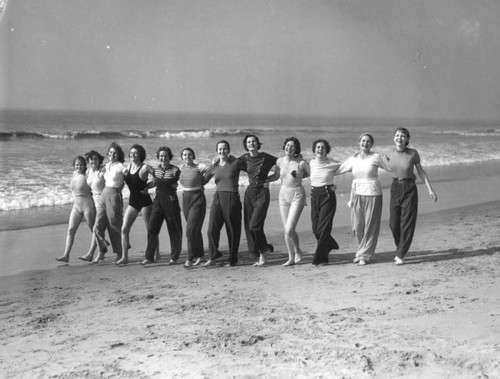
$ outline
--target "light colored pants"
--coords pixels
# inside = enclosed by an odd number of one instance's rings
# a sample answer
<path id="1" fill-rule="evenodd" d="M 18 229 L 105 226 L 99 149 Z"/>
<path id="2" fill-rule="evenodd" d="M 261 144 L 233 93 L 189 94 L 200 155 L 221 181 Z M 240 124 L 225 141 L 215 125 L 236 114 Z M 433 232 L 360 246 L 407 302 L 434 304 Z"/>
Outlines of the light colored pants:
<path id="1" fill-rule="evenodd" d="M 356 253 L 356 257 L 369 261 L 372 257 L 375 251 L 377 244 L 380 229 L 382 210 L 382 195 L 372 196 L 356 195 L 353 197 L 351 213 L 351 221 L 352 229 L 358 243 L 358 248 Z"/>

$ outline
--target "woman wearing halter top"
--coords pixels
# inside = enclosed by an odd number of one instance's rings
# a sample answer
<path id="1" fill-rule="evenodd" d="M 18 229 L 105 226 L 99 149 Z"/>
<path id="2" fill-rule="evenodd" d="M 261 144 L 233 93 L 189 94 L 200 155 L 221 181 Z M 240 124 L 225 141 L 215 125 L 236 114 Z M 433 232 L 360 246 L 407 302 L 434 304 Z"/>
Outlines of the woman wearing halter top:
<path id="1" fill-rule="evenodd" d="M 130 148 L 129 155 L 131 162 L 127 167 L 124 180 L 128 187 L 130 192 L 129 203 L 125 211 L 123 224 L 121 230 L 122 258 L 115 263 L 118 264 L 128 264 L 129 236 L 130 230 L 139 213 L 142 214 L 147 230 L 148 230 L 152 207 L 153 202 L 148 192 L 148 174 L 153 175 L 153 169 L 148 165 L 143 163 L 146 158 L 146 151 L 141 145 L 135 144 Z M 156 255 L 159 256 L 159 249 L 157 246 Z"/>
<path id="2" fill-rule="evenodd" d="M 302 261 L 302 252 L 299 245 L 299 237 L 295 229 L 302 212 L 306 204 L 306 195 L 305 190 L 302 184 L 302 179 L 310 175 L 309 164 L 300 156 L 301 150 L 300 143 L 297 138 L 291 137 L 286 139 L 283 145 L 285 156 L 278 159 L 276 163 L 278 173 L 281 180 L 281 185 L 279 195 L 279 207 L 285 234 L 285 242 L 288 252 L 288 260 L 283 266 L 291 266 Z"/>
<path id="3" fill-rule="evenodd" d="M 56 260 L 62 262 L 69 262 L 70 253 L 73 245 L 76 232 L 84 216 L 92 233 L 96 216 L 96 211 L 93 199 L 92 198 L 91 189 L 87 182 L 86 173 L 86 162 L 83 156 L 77 156 L 73 162 L 74 172 L 70 184 L 74 200 L 74 203 L 70 215 L 67 233 L 65 250 L 63 255 L 61 257 L 57 257 Z"/>

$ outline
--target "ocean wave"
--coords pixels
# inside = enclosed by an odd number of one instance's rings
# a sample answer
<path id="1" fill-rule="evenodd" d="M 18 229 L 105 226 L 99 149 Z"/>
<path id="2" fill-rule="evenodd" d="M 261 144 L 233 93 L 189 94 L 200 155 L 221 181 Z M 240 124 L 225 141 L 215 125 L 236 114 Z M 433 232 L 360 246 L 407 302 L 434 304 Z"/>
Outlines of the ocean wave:
<path id="1" fill-rule="evenodd" d="M 114 131 L 110 130 L 106 131 L 91 130 L 87 131 L 28 131 L 0 132 L 0 140 L 31 139 L 104 139 L 151 138 L 180 139 L 192 138 L 199 139 L 214 137 L 227 137 L 242 136 L 248 134 L 255 134 L 256 132 L 252 130 L 238 129 L 225 129 L 213 128 L 215 129 L 189 130 L 154 130 L 150 131 L 136 130 Z"/>
<path id="2" fill-rule="evenodd" d="M 437 131 L 433 131 L 432 134 L 439 135 L 461 136 L 464 137 L 492 137 L 490 136 L 496 137 L 500 136 L 500 129 L 488 128 L 484 130 L 467 131 L 463 130 L 451 130 Z"/>

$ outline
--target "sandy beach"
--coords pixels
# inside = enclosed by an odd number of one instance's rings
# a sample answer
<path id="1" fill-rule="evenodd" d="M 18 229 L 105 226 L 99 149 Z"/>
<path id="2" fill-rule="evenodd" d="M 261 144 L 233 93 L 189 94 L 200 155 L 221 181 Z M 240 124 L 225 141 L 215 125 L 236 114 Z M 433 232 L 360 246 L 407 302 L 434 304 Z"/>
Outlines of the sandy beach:
<path id="1" fill-rule="evenodd" d="M 500 241 L 500 201 L 463 206 L 453 206 L 435 211 L 427 210 L 419 216 L 416 235 L 405 266 L 395 266 L 390 231 L 384 220 L 374 263 L 363 267 L 352 264 L 356 245 L 347 225 L 337 226 L 333 233 L 342 248 L 330 256 L 330 265 L 318 268 L 310 264 L 316 241 L 308 229 L 309 209 L 305 210 L 300 234 L 302 247 L 306 254 L 302 264 L 287 268 L 280 266 L 286 259 L 278 213 L 272 210 L 267 220 L 269 240 L 277 247 L 267 267 L 253 268 L 246 250 L 246 241 L 242 240 L 239 266 L 232 268 L 223 267 L 184 269 L 181 265 L 167 266 L 167 240 L 163 239 L 161 263 L 144 268 L 138 264 L 144 248 L 131 249 L 132 265 L 116 267 L 109 258 L 100 265 L 88 265 L 75 258 L 86 250 L 88 230 L 81 230 L 69 265 L 58 265 L 53 259 L 64 240 L 65 225 L 6 232 L 18 244 L 7 248 L 14 249 L 19 259 L 49 259 L 53 268 L 0 277 L 0 294 L 2 346 L 0 353 L 0 376 L 7 378 L 79 378 L 83 377 L 130 378 L 213 378 L 247 377 L 280 378 L 362 377 L 489 378 L 500 377 Z M 134 242 L 142 232 L 142 219 L 134 225 Z M 422 209 L 432 209 L 421 188 Z M 441 204 L 448 202 L 443 194 Z"/>

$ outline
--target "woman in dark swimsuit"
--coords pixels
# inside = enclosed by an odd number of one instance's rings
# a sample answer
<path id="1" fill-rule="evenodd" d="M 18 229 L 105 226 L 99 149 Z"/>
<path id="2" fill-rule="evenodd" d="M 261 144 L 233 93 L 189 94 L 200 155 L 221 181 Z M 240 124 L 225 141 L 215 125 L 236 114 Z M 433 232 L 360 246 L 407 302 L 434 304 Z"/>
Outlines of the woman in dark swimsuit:
<path id="1" fill-rule="evenodd" d="M 139 213 L 141 212 L 147 229 L 148 228 L 152 207 L 152 201 L 148 191 L 148 174 L 153 174 L 153 170 L 150 166 L 143 163 L 146 157 L 146 151 L 141 145 L 135 144 L 131 148 L 129 154 L 131 162 L 127 168 L 127 172 L 124 179 L 129 189 L 130 193 L 129 203 L 124 214 L 124 219 L 121 231 L 122 254 L 122 258 L 115 263 L 120 264 L 128 264 L 129 236 L 130 230 Z"/>

